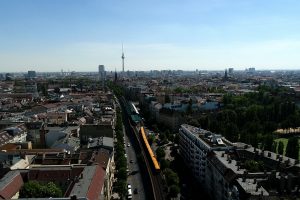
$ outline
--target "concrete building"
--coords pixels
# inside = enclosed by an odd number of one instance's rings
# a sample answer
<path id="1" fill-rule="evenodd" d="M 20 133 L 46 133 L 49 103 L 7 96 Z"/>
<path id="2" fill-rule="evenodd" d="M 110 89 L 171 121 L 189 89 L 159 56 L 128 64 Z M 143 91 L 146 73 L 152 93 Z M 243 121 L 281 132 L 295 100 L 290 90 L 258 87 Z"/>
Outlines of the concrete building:
<path id="1" fill-rule="evenodd" d="M 207 193 L 211 195 L 212 199 L 221 200 L 259 199 L 279 199 L 282 197 L 296 197 L 299 195 L 300 167 L 299 161 L 270 152 L 261 150 L 254 148 L 249 145 L 241 143 L 232 143 L 220 135 L 195 127 L 185 124 L 183 124 L 179 130 L 179 143 L 180 153 L 185 163 L 191 170 L 196 179 L 205 189 Z M 249 161 L 257 165 L 260 163 L 260 168 L 255 171 L 246 165 Z"/>
<path id="2" fill-rule="evenodd" d="M 99 74 L 99 80 L 101 83 L 102 88 L 104 88 L 106 78 L 106 74 L 104 65 L 100 65 L 98 66 Z"/>

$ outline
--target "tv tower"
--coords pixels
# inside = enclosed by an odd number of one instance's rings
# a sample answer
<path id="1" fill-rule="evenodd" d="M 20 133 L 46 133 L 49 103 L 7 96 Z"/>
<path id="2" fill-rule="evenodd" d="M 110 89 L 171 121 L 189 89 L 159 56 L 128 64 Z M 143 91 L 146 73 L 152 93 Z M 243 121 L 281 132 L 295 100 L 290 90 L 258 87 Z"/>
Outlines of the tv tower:
<path id="1" fill-rule="evenodd" d="M 124 60 L 125 58 L 123 48 L 123 42 L 122 44 L 122 58 L 121 56 L 122 60 L 122 71 L 124 74 Z"/>

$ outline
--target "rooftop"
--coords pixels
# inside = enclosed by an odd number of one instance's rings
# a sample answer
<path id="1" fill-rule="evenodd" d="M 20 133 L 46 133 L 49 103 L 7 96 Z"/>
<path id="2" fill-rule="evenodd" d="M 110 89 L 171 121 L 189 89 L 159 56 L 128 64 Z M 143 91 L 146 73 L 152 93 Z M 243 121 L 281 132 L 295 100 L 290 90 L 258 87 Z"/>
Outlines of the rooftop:
<path id="1" fill-rule="evenodd" d="M 194 135 L 198 138 L 209 148 L 213 148 L 213 150 L 217 150 L 218 148 L 227 147 L 231 147 L 234 145 L 229 141 L 227 140 L 219 134 L 216 134 L 206 130 L 199 128 L 187 124 L 183 124 L 180 126 Z"/>
<path id="2" fill-rule="evenodd" d="M 75 196 L 86 197 L 95 197 L 90 199 L 96 199 L 98 193 L 100 194 L 103 186 L 104 180 L 105 172 L 102 168 L 97 165 L 93 165 L 91 166 L 86 166 L 81 174 L 78 178 L 70 194 L 70 196 L 77 195 Z"/>

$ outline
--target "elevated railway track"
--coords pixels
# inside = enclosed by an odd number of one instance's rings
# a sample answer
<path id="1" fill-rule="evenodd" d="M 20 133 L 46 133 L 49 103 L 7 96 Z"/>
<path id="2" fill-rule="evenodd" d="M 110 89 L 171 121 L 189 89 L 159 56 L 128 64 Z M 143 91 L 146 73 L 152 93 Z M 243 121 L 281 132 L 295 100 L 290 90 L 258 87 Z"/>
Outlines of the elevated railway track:
<path id="1" fill-rule="evenodd" d="M 149 199 L 160 200 L 165 199 L 164 187 L 160 167 L 147 141 L 145 138 L 145 134 L 142 120 L 138 121 L 135 119 L 140 119 L 140 117 L 131 117 L 135 113 L 127 112 L 131 110 L 128 108 L 130 105 L 125 99 L 121 99 L 121 103 L 124 117 L 124 122 L 126 128 L 134 138 L 137 143 L 139 149 L 143 159 L 144 163 L 145 170 L 147 174 L 143 174 L 143 177 L 148 177 L 147 179 L 149 183 L 148 187 L 149 189 Z"/>

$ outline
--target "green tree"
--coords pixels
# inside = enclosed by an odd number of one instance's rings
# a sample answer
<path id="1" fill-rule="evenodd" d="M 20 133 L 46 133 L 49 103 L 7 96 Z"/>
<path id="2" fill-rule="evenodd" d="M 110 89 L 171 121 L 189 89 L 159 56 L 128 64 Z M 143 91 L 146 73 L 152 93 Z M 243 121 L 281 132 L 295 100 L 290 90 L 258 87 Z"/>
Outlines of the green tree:
<path id="1" fill-rule="evenodd" d="M 290 157 L 296 159 L 298 159 L 299 155 L 299 145 L 298 138 L 296 137 L 293 137 L 289 138 L 286 149 L 286 153 L 285 156 Z"/>
<path id="2" fill-rule="evenodd" d="M 175 184 L 176 185 L 180 184 L 179 183 L 179 178 L 178 176 L 172 169 L 168 168 L 166 169 L 165 169 L 164 173 L 166 178 L 167 184 L 170 186 Z"/>
<path id="3" fill-rule="evenodd" d="M 284 145 L 282 141 L 279 141 L 278 146 L 277 150 L 278 148 L 278 154 L 283 155 L 284 149 Z"/>
<path id="4" fill-rule="evenodd" d="M 160 166 L 161 170 L 163 170 L 170 167 L 170 161 L 163 158 L 160 160 Z"/>
<path id="5" fill-rule="evenodd" d="M 153 145 L 151 144 L 155 141 L 155 137 L 154 134 L 150 134 L 149 136 L 148 134 L 148 141 L 149 145 Z"/>
<path id="6" fill-rule="evenodd" d="M 160 134 L 159 132 L 159 137 L 161 141 L 161 143 L 167 143 L 167 137 L 165 132 L 161 132 Z"/>
<path id="7" fill-rule="evenodd" d="M 33 198 L 52 197 L 62 197 L 63 195 L 62 191 L 57 185 L 52 182 L 46 183 L 48 184 L 40 184 L 39 182 L 35 181 L 30 181 L 26 183 L 25 183 L 21 190 L 20 189 L 20 194 L 19 192 L 21 198 Z"/>
<path id="8" fill-rule="evenodd" d="M 272 151 L 270 150 L 272 150 L 273 142 L 273 135 L 271 134 L 267 134 L 269 135 L 264 136 L 263 146 L 264 150 Z"/>
<path id="9" fill-rule="evenodd" d="M 39 197 L 41 196 L 41 185 L 36 181 L 30 181 L 26 183 L 25 183 L 23 187 L 21 188 L 20 193 L 19 192 L 21 198 Z"/>
<path id="10" fill-rule="evenodd" d="M 160 160 L 165 157 L 165 152 L 163 148 L 162 147 L 158 147 L 156 150 L 156 155 L 158 160 Z"/>
<path id="11" fill-rule="evenodd" d="M 123 168 L 119 168 L 119 170 L 117 172 L 117 178 L 119 179 L 123 179 L 124 180 L 127 178 L 127 174 L 126 167 L 121 167 Z"/>
<path id="12" fill-rule="evenodd" d="M 277 152 L 277 148 L 278 144 L 275 140 L 272 145 L 272 152 L 276 152 L 275 153 Z"/>
<path id="13" fill-rule="evenodd" d="M 126 180 L 118 180 L 116 183 L 115 188 L 118 193 L 122 196 L 124 196 L 122 197 L 126 196 L 127 192 L 127 188 L 126 187 L 127 183 Z"/>
<path id="14" fill-rule="evenodd" d="M 171 185 L 169 189 L 169 195 L 172 199 L 173 198 L 177 197 L 180 191 L 180 187 L 179 189 L 178 185 Z"/>
<path id="15" fill-rule="evenodd" d="M 62 191 L 57 185 L 52 182 L 48 182 L 44 187 L 43 185 L 43 190 L 45 193 L 44 192 L 44 197 L 62 197 L 63 195 Z"/>

